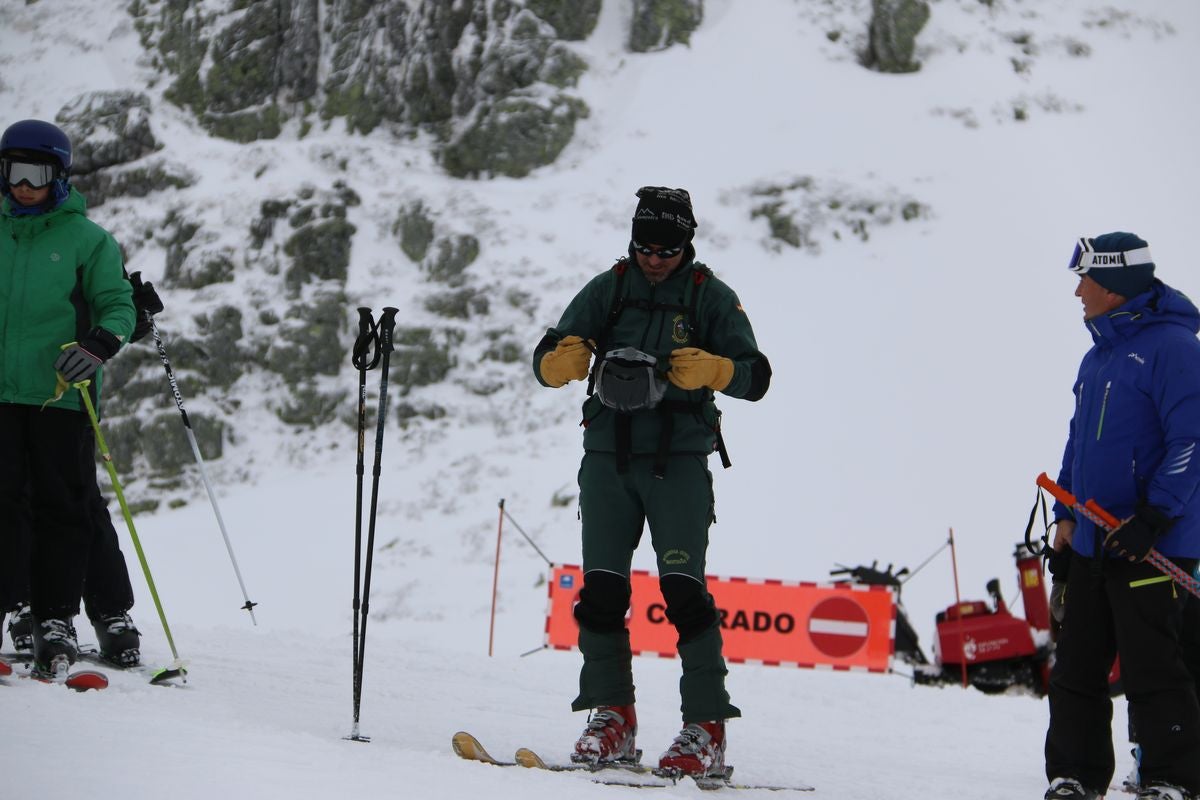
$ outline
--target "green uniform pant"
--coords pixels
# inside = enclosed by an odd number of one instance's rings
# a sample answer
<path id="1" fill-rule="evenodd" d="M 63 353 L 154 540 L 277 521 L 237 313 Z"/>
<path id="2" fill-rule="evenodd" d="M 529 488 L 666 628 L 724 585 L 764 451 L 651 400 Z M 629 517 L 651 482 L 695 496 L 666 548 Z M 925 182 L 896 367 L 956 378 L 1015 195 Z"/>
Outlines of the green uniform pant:
<path id="1" fill-rule="evenodd" d="M 612 586 L 614 581 L 588 583 L 588 572 L 599 571 L 622 577 L 627 592 L 633 554 L 648 522 L 661 580 L 667 577 L 693 596 L 691 602 L 711 611 L 712 599 L 705 587 L 705 558 L 714 506 L 712 480 L 705 457 L 697 455 L 670 456 L 664 478 L 652 476 L 653 458 L 632 458 L 627 473 L 618 473 L 615 453 L 587 452 L 579 472 L 585 586 Z M 681 633 L 678 647 L 683 673 L 680 681 L 681 709 L 684 723 L 736 718 L 741 712 L 730 704 L 725 685 L 726 667 L 722 654 L 722 640 L 717 614 L 702 629 Z M 634 702 L 630 641 L 627 629 L 593 629 L 580 624 L 579 646 L 585 660 L 580 675 L 580 693 L 571 705 L 575 711 L 605 705 L 625 705 Z M 615 601 L 625 606 L 628 610 L 623 596 Z M 668 614 L 672 613 L 669 597 Z"/>

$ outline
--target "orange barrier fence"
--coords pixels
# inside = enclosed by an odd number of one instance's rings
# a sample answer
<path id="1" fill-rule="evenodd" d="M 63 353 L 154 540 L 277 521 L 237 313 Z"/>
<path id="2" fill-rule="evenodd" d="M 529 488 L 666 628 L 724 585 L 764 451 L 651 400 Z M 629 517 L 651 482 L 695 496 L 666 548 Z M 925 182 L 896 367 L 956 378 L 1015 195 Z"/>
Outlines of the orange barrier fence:
<path id="1" fill-rule="evenodd" d="M 720 614 L 725 657 L 727 662 L 889 672 L 894 651 L 896 604 L 891 588 L 705 576 Z M 666 618 L 657 575 L 639 569 L 631 575 L 632 599 L 627 622 L 634 654 L 676 657 L 676 631 Z M 582 585 L 582 568 L 572 565 L 552 565 L 545 635 L 546 646 L 564 650 L 576 647 L 578 628 L 572 612 Z"/>

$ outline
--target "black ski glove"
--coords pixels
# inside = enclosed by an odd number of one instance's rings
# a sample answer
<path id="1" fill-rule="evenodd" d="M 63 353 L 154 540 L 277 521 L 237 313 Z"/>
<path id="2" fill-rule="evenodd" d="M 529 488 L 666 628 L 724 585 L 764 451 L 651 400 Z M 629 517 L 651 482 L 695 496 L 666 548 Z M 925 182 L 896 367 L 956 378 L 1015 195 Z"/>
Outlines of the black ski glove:
<path id="1" fill-rule="evenodd" d="M 135 327 L 130 337 L 129 342 L 137 342 L 149 334 L 152 328 L 152 323 L 147 314 L 152 316 L 163 311 L 164 306 L 152 283 L 142 281 L 139 270 L 128 277 L 133 289 L 132 297 L 136 313 L 136 320 Z"/>
<path id="2" fill-rule="evenodd" d="M 1065 543 L 1058 551 L 1047 547 L 1047 569 L 1055 581 L 1066 581 L 1071 561 L 1073 549 L 1071 543 Z"/>
<path id="3" fill-rule="evenodd" d="M 1142 505 L 1135 514 L 1105 536 L 1104 546 L 1120 555 L 1126 557 L 1132 562 L 1139 562 L 1144 560 L 1158 539 L 1170 529 L 1174 522 L 1155 506 Z"/>
<path id="4" fill-rule="evenodd" d="M 73 342 L 62 351 L 54 364 L 54 368 L 68 384 L 88 379 L 93 376 L 97 369 L 120 349 L 120 341 L 112 334 L 100 327 L 95 327 L 78 342 Z"/>

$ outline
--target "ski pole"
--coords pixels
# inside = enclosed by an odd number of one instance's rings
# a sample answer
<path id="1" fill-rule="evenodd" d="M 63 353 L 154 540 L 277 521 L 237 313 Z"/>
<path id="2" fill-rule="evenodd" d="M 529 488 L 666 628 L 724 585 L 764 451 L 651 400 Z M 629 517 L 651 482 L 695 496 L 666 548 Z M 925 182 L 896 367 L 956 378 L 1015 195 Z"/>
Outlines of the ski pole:
<path id="1" fill-rule="evenodd" d="M 397 308 L 385 307 L 377 326 L 381 364 L 381 372 L 375 443 L 375 452 L 368 524 L 367 548 L 364 573 L 361 624 L 359 639 L 357 684 L 359 688 L 359 697 L 355 705 L 355 725 L 354 736 L 360 740 L 367 740 L 357 736 L 357 720 L 359 715 L 365 658 L 366 633 L 369 610 L 369 601 L 377 511 L 379 485 L 387 408 L 387 393 L 390 356 L 393 351 L 393 335 Z"/>
<path id="2" fill-rule="evenodd" d="M 354 723 L 350 740 L 365 740 L 358 734 L 359 712 L 361 694 L 359 660 L 359 632 L 362 526 L 362 504 L 366 416 L 366 372 L 379 364 L 380 356 L 376 326 L 370 308 L 359 307 L 359 333 L 352 350 L 352 362 L 359 372 L 358 393 L 355 530 L 352 638 L 352 688 Z"/>
<path id="3" fill-rule="evenodd" d="M 1123 523 L 1104 509 L 1092 498 L 1081 504 L 1075 495 L 1057 484 L 1044 472 L 1037 477 L 1037 485 L 1045 489 L 1059 501 L 1086 517 L 1106 531 L 1111 531 Z M 1155 549 L 1151 548 L 1146 559 L 1160 571 L 1172 578 L 1194 596 L 1200 597 L 1200 581 L 1187 573 Z"/>
<path id="4" fill-rule="evenodd" d="M 97 444 L 120 506 L 158 614 L 174 660 L 170 667 L 155 675 L 154 681 L 160 680 L 173 674 L 181 676 L 186 681 L 186 663 L 180 659 L 149 567 L 115 468 L 111 455 L 100 429 L 97 415 L 88 391 L 90 380 L 84 380 L 74 384 L 83 399 L 96 438 Z"/>
<path id="5" fill-rule="evenodd" d="M 217 520 L 219 528 L 245 601 L 241 608 L 248 611 L 255 627 L 257 624 L 253 609 L 256 603 L 250 601 L 214 492 L 207 473 L 205 463 L 183 402 L 180 390 L 158 329 L 150 312 L 144 311 L 145 318 L 149 323 L 156 347 L 184 425 L 185 432 Z"/>

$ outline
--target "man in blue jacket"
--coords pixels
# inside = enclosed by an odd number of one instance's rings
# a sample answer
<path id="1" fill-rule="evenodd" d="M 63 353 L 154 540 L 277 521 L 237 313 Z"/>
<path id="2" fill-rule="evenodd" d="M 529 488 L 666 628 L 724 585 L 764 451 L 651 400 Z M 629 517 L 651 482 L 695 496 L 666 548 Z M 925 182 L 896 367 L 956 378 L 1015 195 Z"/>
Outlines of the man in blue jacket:
<path id="1" fill-rule="evenodd" d="M 1045 745 L 1046 773 L 1052 783 L 1044 798 L 1101 798 L 1108 789 L 1115 767 L 1107 674 L 1118 653 L 1130 716 L 1142 749 L 1140 799 L 1191 800 L 1200 790 L 1200 704 L 1180 646 L 1186 592 L 1144 559 L 1153 547 L 1191 574 L 1200 554 L 1200 454 L 1196 453 L 1200 425 L 1200 312 L 1186 296 L 1156 279 L 1148 244 L 1132 233 L 1116 232 L 1078 242 L 1069 268 L 1081 278 L 1075 293 L 1083 302 L 1085 321 L 1094 343 L 1083 359 L 1074 386 L 1076 404 L 1058 482 L 1083 501 L 1093 499 L 1123 523 L 1110 532 L 1056 504 L 1055 550 L 1071 549 L 1065 597 L 1065 612 L 1049 686 L 1050 722 Z"/>

